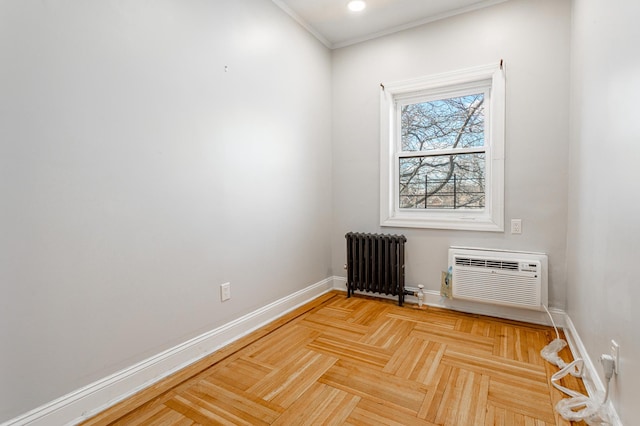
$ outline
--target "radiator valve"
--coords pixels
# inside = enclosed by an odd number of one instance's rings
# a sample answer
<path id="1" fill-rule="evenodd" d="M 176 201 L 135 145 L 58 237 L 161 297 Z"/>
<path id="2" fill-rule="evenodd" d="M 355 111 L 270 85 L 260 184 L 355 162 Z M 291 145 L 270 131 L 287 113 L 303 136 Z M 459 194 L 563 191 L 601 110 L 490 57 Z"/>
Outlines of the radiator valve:
<path id="1" fill-rule="evenodd" d="M 424 293 L 423 291 L 424 285 L 418 285 L 419 290 L 418 291 L 417 295 L 419 307 L 422 307 L 424 300 Z"/>

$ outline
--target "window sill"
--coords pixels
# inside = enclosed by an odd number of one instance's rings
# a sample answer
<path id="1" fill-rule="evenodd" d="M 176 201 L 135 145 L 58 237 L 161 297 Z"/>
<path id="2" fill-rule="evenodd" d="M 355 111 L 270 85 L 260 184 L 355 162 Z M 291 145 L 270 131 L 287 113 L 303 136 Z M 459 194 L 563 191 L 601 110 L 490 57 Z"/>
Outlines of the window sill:
<path id="1" fill-rule="evenodd" d="M 393 217 L 381 218 L 380 225 L 384 227 L 426 228 L 432 229 L 464 230 L 494 232 L 504 232 L 504 222 L 487 217 L 475 217 L 471 218 L 457 217 L 432 217 L 428 218 L 424 217 L 418 217 L 412 214 L 401 213 Z"/>

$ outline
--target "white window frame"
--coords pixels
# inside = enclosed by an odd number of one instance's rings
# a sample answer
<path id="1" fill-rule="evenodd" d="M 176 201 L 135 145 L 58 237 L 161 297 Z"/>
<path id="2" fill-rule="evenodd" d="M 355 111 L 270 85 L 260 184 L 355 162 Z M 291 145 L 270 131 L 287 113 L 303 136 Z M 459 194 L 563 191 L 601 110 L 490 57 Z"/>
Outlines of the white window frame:
<path id="1" fill-rule="evenodd" d="M 504 65 L 501 61 L 501 65 L 486 65 L 399 82 L 381 84 L 380 121 L 381 128 L 380 153 L 380 226 L 504 232 L 504 163 L 505 141 L 505 84 Z M 412 100 L 418 102 L 458 96 L 472 91 L 485 93 L 485 189 L 485 209 L 436 210 L 432 209 L 399 209 L 399 162 L 401 147 L 400 106 Z M 425 154 L 415 152 L 416 156 Z M 431 155 L 437 152 L 427 152 Z"/>

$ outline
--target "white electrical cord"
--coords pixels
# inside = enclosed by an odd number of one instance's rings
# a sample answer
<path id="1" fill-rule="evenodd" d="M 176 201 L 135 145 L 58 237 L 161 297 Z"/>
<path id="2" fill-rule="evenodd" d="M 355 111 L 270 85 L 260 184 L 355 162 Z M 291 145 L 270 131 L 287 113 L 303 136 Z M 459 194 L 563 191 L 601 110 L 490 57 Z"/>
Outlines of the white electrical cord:
<path id="1" fill-rule="evenodd" d="M 550 319 L 556 334 L 556 339 L 560 340 L 558 329 L 554 320 L 551 314 L 546 305 L 542 305 L 545 310 L 547 313 Z"/>
<path id="2" fill-rule="evenodd" d="M 552 316 L 547 307 L 543 305 L 553 325 L 556 334 L 556 338 L 541 350 L 541 356 L 546 360 L 560 368 L 561 369 L 552 376 L 551 381 L 554 387 L 571 397 L 560 400 L 556 405 L 555 409 L 565 419 L 571 421 L 576 421 L 584 420 L 589 426 L 605 426 L 610 424 L 605 403 L 607 402 L 609 389 L 609 381 L 613 373 L 613 366 L 612 359 L 605 359 L 605 355 L 601 360 L 605 366 L 606 388 L 605 395 L 602 402 L 560 385 L 559 381 L 568 374 L 577 377 L 582 378 L 584 364 L 583 360 L 579 358 L 568 364 L 559 356 L 559 352 L 567 345 L 566 341 L 560 338 L 558 329 Z"/>
<path id="3" fill-rule="evenodd" d="M 567 346 L 567 342 L 560 338 L 558 329 L 552 316 L 547 307 L 544 304 L 543 306 L 549 317 L 556 333 L 556 338 L 541 351 L 541 356 L 546 360 L 562 369 L 568 365 L 559 357 L 559 352 Z M 581 367 L 575 366 L 577 367 L 569 371 L 575 377 L 582 377 Z"/>

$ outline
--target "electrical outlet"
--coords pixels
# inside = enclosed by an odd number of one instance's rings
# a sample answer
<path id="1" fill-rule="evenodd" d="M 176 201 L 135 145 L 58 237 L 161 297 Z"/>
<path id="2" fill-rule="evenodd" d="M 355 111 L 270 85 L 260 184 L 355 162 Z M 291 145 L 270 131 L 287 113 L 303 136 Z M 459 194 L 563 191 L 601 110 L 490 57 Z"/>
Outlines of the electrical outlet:
<path id="1" fill-rule="evenodd" d="M 231 295 L 230 282 L 226 282 L 228 283 L 221 284 L 220 287 L 220 295 L 221 301 L 225 301 L 230 299 Z"/>
<path id="2" fill-rule="evenodd" d="M 614 373 L 617 374 L 619 373 L 619 345 L 615 340 L 611 340 L 611 344 L 610 353 L 614 361 Z"/>
<path id="3" fill-rule="evenodd" d="M 511 234 L 521 234 L 522 232 L 522 220 L 520 219 L 512 219 L 511 222 Z"/>

